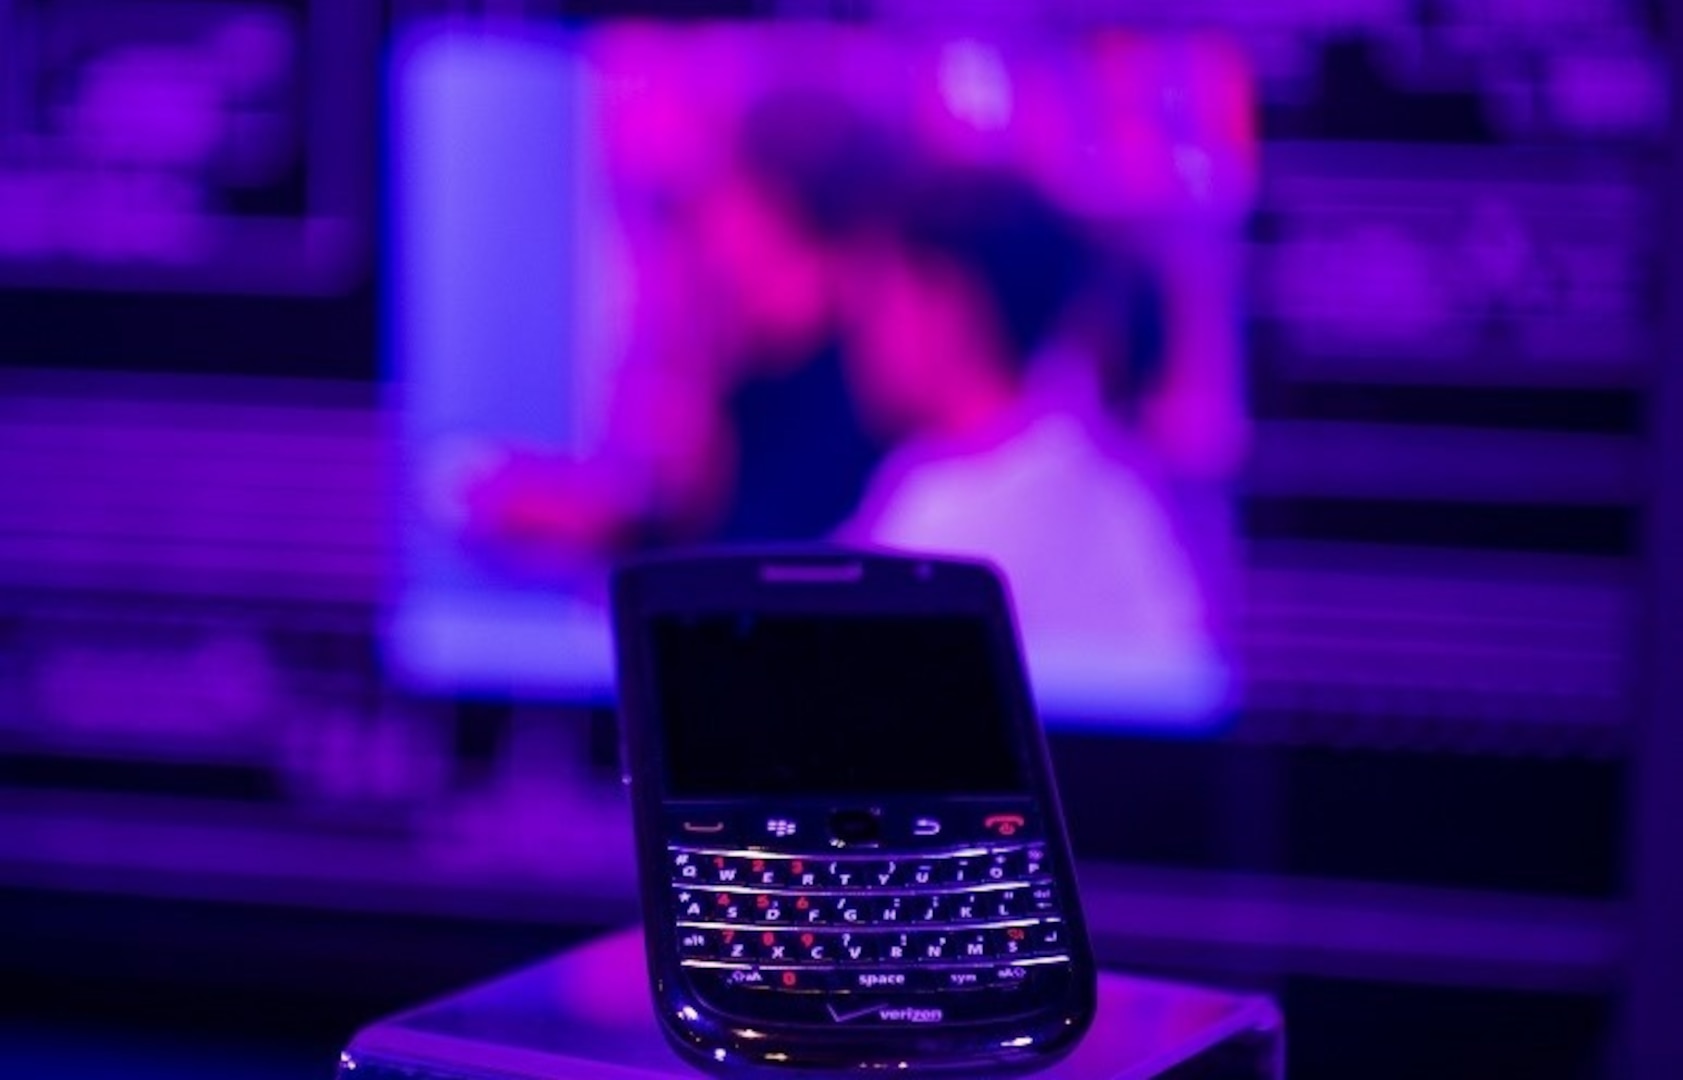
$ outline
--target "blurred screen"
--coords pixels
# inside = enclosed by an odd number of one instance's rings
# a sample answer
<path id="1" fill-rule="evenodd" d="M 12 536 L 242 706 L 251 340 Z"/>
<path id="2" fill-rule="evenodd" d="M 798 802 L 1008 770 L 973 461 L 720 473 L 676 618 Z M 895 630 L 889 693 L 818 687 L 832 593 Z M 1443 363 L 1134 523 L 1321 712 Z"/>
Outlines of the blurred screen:
<path id="1" fill-rule="evenodd" d="M 1205 728 L 1222 720 L 1231 682 L 1226 633 L 1232 540 L 1228 487 L 1245 450 L 1238 255 L 1257 170 L 1251 87 L 1241 55 L 1225 38 L 1110 31 L 991 39 L 803 25 L 608 23 L 562 32 L 418 29 L 396 48 L 391 81 L 388 374 L 399 436 L 399 562 L 386 651 L 400 679 L 426 691 L 597 701 L 612 695 L 603 572 L 617 554 L 677 544 L 835 539 L 859 545 L 983 556 L 1000 566 L 1011 585 L 1036 696 L 1049 723 Z"/>

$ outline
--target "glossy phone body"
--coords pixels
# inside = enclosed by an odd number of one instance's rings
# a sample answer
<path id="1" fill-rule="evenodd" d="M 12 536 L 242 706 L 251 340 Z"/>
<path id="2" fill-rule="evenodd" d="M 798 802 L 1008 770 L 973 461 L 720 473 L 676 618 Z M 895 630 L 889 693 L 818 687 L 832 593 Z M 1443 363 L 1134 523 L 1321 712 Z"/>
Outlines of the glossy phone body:
<path id="1" fill-rule="evenodd" d="M 612 586 L 625 751 L 634 804 L 650 979 L 661 1029 L 683 1057 L 711 1070 L 848 1071 L 870 1069 L 997 1075 L 1045 1065 L 1073 1047 L 1093 1018 L 1095 975 L 1045 744 L 1029 693 L 1010 605 L 998 576 L 984 564 L 814 549 L 666 557 L 622 566 Z"/>

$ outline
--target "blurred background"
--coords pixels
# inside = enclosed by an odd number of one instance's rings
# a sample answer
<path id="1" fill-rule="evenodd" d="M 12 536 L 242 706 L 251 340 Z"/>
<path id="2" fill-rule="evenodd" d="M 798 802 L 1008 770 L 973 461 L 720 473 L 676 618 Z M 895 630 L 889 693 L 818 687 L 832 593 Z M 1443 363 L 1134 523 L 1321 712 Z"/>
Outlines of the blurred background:
<path id="1" fill-rule="evenodd" d="M 619 771 L 602 582 L 614 557 L 684 542 L 823 539 L 989 556 L 1009 573 L 1104 964 L 1277 995 L 1286 1012 L 1296 1077 L 1676 1076 L 1683 1063 L 1670 1020 L 1683 1003 L 1683 657 L 1683 377 L 1669 355 L 1682 340 L 1674 35 L 1660 4 L 1617 0 L 1151 4 L 1129 0 L 504 0 L 0 0 L 0 1074 L 77 1077 L 328 1076 L 349 1033 L 388 1012 L 635 920 L 634 870 Z"/>

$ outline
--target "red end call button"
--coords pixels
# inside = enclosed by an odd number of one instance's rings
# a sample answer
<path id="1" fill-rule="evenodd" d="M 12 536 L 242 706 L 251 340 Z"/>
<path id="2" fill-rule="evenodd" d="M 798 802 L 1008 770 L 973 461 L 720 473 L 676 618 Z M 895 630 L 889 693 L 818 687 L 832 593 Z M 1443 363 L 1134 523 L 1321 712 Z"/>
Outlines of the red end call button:
<path id="1" fill-rule="evenodd" d="M 983 828 L 994 835 L 1003 838 L 1012 838 L 1022 831 L 1026 823 L 1023 815 L 1014 813 L 999 813 L 986 816 L 983 821 Z"/>

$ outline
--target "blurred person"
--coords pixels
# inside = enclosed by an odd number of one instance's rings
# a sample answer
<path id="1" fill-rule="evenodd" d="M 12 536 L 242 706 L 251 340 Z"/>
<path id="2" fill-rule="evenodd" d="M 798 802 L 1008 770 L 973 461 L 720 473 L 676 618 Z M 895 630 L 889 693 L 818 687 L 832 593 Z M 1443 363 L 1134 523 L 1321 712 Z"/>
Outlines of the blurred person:
<path id="1" fill-rule="evenodd" d="M 721 409 L 733 454 L 734 477 L 728 507 L 713 534 L 719 540 L 815 539 L 832 532 L 856 506 L 881 457 L 881 446 L 864 430 L 852 406 L 842 370 L 839 304 L 851 262 L 846 253 L 866 222 L 879 217 L 905 166 L 906 152 L 882 130 L 839 99 L 804 93 L 773 97 L 750 112 L 744 124 L 735 168 L 698 214 L 699 249 L 708 255 L 706 267 L 720 283 L 742 337 L 727 353 Z"/>
<path id="2" fill-rule="evenodd" d="M 1189 700 L 1208 705 L 1217 663 L 1200 575 L 1144 455 L 1106 408 L 1094 359 L 1082 349 L 1069 317 L 1092 280 L 1095 255 L 1076 226 L 1026 181 L 1008 171 L 943 169 L 908 189 L 861 255 L 849 334 L 850 377 L 860 408 L 876 429 L 898 442 L 840 537 L 851 541 L 988 558 L 1007 572 L 1025 634 L 1032 669 L 1072 697 L 1115 702 L 1113 691 L 1193 695 Z"/>
<path id="3" fill-rule="evenodd" d="M 844 381 L 838 347 L 838 299 L 847 240 L 875 215 L 905 156 L 887 133 L 838 98 L 794 93 L 770 96 L 747 110 L 724 168 L 696 191 L 673 193 L 665 213 L 665 251 L 645 252 L 644 301 L 637 315 L 657 342 L 626 363 L 609 440 L 600 459 L 580 463 L 533 455 L 505 460 L 473 482 L 467 496 L 470 527 L 484 541 L 597 553 L 684 540 L 765 541 L 820 538 L 832 531 L 857 504 L 882 452 L 857 421 Z"/>

